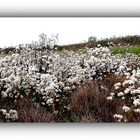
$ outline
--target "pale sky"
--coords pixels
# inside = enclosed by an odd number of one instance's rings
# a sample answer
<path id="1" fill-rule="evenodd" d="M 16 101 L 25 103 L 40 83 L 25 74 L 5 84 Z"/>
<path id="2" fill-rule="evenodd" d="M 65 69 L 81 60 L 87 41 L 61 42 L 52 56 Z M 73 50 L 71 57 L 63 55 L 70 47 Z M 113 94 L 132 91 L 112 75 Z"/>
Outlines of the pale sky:
<path id="1" fill-rule="evenodd" d="M 103 38 L 115 36 L 136 35 L 140 35 L 140 18 L 0 18 L 0 47 L 2 47 L 12 45 L 17 45 L 23 43 L 29 43 L 32 41 L 38 41 L 38 35 L 42 33 L 48 34 L 49 37 L 52 34 L 59 34 L 59 44 L 65 44 L 78 43 L 82 41 L 87 41 L 88 37 L 90 36 L 94 36 L 98 38 L 98 39 Z"/>

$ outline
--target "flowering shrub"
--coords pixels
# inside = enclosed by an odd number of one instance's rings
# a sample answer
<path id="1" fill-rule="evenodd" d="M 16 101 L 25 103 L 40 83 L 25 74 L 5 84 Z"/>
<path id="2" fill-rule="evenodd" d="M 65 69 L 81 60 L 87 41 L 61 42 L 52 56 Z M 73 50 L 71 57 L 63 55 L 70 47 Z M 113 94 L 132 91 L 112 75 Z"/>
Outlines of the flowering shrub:
<path id="1" fill-rule="evenodd" d="M 99 90 L 98 94 L 90 91 L 89 97 L 85 98 L 92 98 L 82 102 L 90 109 L 87 115 L 83 110 L 85 116 L 81 115 L 80 119 L 84 122 L 89 122 L 88 118 L 94 122 L 95 121 L 101 122 L 105 121 L 115 121 L 122 122 L 122 121 L 129 122 L 129 112 L 140 113 L 140 95 L 140 70 L 139 68 L 140 64 L 139 57 L 135 55 L 130 54 L 122 55 L 112 55 L 108 47 L 101 47 L 99 44 L 97 48 L 87 48 L 86 53 L 78 53 L 71 51 L 64 51 L 61 55 L 55 48 L 56 42 L 51 41 L 46 43 L 46 37 L 44 34 L 40 35 L 41 41 L 38 43 L 26 44 L 26 47 L 22 47 L 11 52 L 7 55 L 1 52 L 0 57 L 0 100 L 1 114 L 5 121 L 17 121 L 22 119 L 18 115 L 17 103 L 20 99 L 29 98 L 36 108 L 44 108 L 47 113 L 49 112 L 55 122 L 64 121 L 73 121 L 73 119 L 69 117 L 75 112 L 74 107 L 72 107 L 72 103 L 75 104 L 79 102 L 76 96 L 82 101 L 81 97 L 84 98 L 84 94 L 88 97 L 87 90 L 79 96 L 77 92 L 84 89 L 81 85 L 85 84 L 89 81 L 99 81 L 93 89 Z M 106 115 L 106 112 L 110 113 L 109 117 L 100 119 L 104 116 L 100 114 L 102 109 L 97 111 L 96 114 L 101 117 L 94 116 L 92 108 L 97 108 L 97 104 L 94 102 L 97 97 L 98 99 L 96 102 L 102 100 L 106 107 L 108 111 L 103 111 Z M 121 107 L 121 111 L 117 111 L 120 109 L 116 109 L 112 112 L 109 112 L 108 107 L 109 102 L 113 102 L 113 100 L 123 100 L 124 105 Z M 108 83 L 102 82 L 109 77 L 110 74 L 114 77 L 123 77 L 121 81 L 114 83 L 113 87 L 111 86 L 113 78 L 109 78 L 110 88 Z M 103 97 L 103 90 L 106 93 Z M 130 121 L 133 121 L 131 114 Z M 75 99 L 71 98 L 77 93 L 74 97 Z M 102 104 L 98 106 L 102 108 Z M 109 119 L 110 115 L 113 118 Z M 82 109 L 86 108 L 84 105 Z M 36 121 L 38 119 L 33 119 Z M 77 104 L 75 107 L 79 105 Z"/>
<path id="2" fill-rule="evenodd" d="M 18 120 L 18 114 L 16 110 L 9 109 L 11 110 L 8 112 L 6 111 L 8 110 L 2 109 L 0 111 L 2 114 L 5 120 L 8 121 L 9 120 L 14 121 Z"/>
<path id="3" fill-rule="evenodd" d="M 120 115 L 122 116 L 121 120 L 119 118 L 119 121 L 122 121 L 128 122 L 132 121 L 132 116 L 130 115 L 135 114 L 139 115 L 136 113 L 139 113 L 140 99 L 139 100 L 140 95 L 139 97 L 140 91 L 140 71 L 138 67 L 137 69 L 129 72 L 125 73 L 126 77 L 121 83 L 116 83 L 114 86 L 114 94 L 111 93 L 109 97 L 106 98 L 112 97 L 111 100 L 115 99 L 120 100 L 124 100 L 124 105 L 122 107 L 123 113 Z M 122 120 L 122 118 L 123 118 L 125 119 Z M 138 119 L 136 118 L 135 118 L 136 120 Z M 117 89 L 116 87 L 117 85 Z"/>

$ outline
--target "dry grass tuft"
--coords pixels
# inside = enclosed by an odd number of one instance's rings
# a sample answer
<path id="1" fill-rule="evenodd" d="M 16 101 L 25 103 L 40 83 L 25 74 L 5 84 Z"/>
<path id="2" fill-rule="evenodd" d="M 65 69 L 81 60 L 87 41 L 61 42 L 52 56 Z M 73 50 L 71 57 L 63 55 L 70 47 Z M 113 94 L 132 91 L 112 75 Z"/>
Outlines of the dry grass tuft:
<path id="1" fill-rule="evenodd" d="M 93 81 L 91 82 L 87 82 L 83 87 L 82 85 L 72 98 L 71 104 L 70 107 L 74 121 L 81 122 L 115 122 L 113 115 L 117 112 L 121 112 L 121 106 L 124 102 L 125 101 L 116 100 L 108 101 L 107 98 L 108 94 L 109 96 L 109 92 L 104 89 L 103 90 L 100 86 L 100 83 L 97 81 Z"/>
<path id="2" fill-rule="evenodd" d="M 46 111 L 44 110 L 45 109 L 39 106 L 35 106 L 29 99 L 25 98 L 18 100 L 17 104 L 17 108 L 19 117 L 19 122 L 51 122 L 55 121 L 53 119 L 53 115 L 50 113 L 46 113 Z"/>

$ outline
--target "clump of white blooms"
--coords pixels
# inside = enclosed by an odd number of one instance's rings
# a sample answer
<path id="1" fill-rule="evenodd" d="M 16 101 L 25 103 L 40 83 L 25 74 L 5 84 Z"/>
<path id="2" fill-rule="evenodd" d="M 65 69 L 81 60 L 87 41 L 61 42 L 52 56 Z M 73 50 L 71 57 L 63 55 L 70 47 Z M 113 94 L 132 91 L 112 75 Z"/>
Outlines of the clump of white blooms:
<path id="1" fill-rule="evenodd" d="M 140 111 L 139 106 L 140 108 L 140 73 L 139 66 L 138 68 L 129 72 L 124 73 L 125 77 L 126 76 L 124 81 L 117 83 L 114 85 L 114 90 L 115 90 L 114 94 L 112 93 L 109 94 L 112 95 L 113 98 L 111 99 L 127 99 L 126 102 L 127 103 L 128 103 L 128 105 L 126 104 L 127 105 L 122 106 L 122 110 L 123 109 L 125 113 L 130 111 L 135 113 L 139 113 Z M 120 89 L 121 84 L 122 86 Z M 110 96 L 107 97 L 110 98 Z M 119 89 L 119 93 L 118 91 Z M 116 95 L 118 96 L 115 96 Z M 116 115 L 115 116 L 116 118 Z"/>
<path id="2" fill-rule="evenodd" d="M 114 114 L 114 118 L 116 118 L 118 122 L 121 122 L 123 118 L 123 116 L 118 114 Z"/>
<path id="3" fill-rule="evenodd" d="M 54 101 L 53 98 L 51 98 L 47 100 L 47 104 L 49 105 L 53 104 Z"/>
<path id="4" fill-rule="evenodd" d="M 18 114 L 16 110 L 14 110 L 10 109 L 9 114 L 10 114 L 10 118 L 13 122 L 14 121 L 18 120 Z"/>
<path id="5" fill-rule="evenodd" d="M 9 112 L 5 109 L 0 109 L 1 114 L 2 113 L 6 120 L 9 120 L 14 121 L 18 120 L 18 114 L 16 110 L 14 110 L 10 109 Z"/>
<path id="6" fill-rule="evenodd" d="M 114 86 L 116 90 L 120 88 L 121 84 L 120 82 L 119 82 L 114 85 Z"/>
<path id="7" fill-rule="evenodd" d="M 130 107 L 126 106 L 122 106 L 124 107 L 122 109 L 126 112 L 130 111 Z"/>
<path id="8" fill-rule="evenodd" d="M 133 102 L 134 106 L 136 107 L 140 105 L 140 99 L 134 99 Z"/>

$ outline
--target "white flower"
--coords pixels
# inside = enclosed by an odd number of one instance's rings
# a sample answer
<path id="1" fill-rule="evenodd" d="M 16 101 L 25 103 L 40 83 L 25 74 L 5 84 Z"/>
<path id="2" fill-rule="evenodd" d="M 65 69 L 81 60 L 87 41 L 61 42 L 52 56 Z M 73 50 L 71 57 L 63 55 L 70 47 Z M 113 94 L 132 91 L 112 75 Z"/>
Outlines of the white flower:
<path id="1" fill-rule="evenodd" d="M 114 86 L 115 90 L 119 89 L 121 87 L 119 86 Z"/>
<path id="2" fill-rule="evenodd" d="M 124 100 L 126 98 L 124 96 L 120 99 Z"/>
<path id="3" fill-rule="evenodd" d="M 111 96 L 107 97 L 107 100 L 112 100 L 113 98 L 114 97 Z"/>
<path id="4" fill-rule="evenodd" d="M 44 81 L 46 78 L 46 74 L 42 74 L 40 78 L 41 78 L 41 81 Z"/>
<path id="5" fill-rule="evenodd" d="M 5 116 L 6 119 L 10 119 L 11 117 L 9 113 L 6 113 Z"/>
<path id="6" fill-rule="evenodd" d="M 128 94 L 130 91 L 129 87 L 128 89 L 127 87 L 124 91 L 125 94 Z"/>
<path id="7" fill-rule="evenodd" d="M 54 87 L 50 86 L 47 86 L 45 89 L 46 92 L 49 93 L 54 91 Z"/>
<path id="8" fill-rule="evenodd" d="M 53 104 L 54 100 L 55 99 L 52 98 L 48 99 L 46 103 L 49 104 L 47 105 Z"/>
<path id="9" fill-rule="evenodd" d="M 50 84 L 52 81 L 52 76 L 49 74 L 42 74 L 41 77 L 41 81 L 48 81 Z"/>
<path id="10" fill-rule="evenodd" d="M 139 69 L 135 75 L 137 78 L 140 78 L 140 71 Z"/>
<path id="11" fill-rule="evenodd" d="M 12 81 L 15 79 L 15 75 L 13 74 L 11 74 L 8 78 Z"/>
<path id="12" fill-rule="evenodd" d="M 8 110 L 2 109 L 0 111 L 2 112 L 5 118 L 5 119 L 9 120 L 10 118 L 12 121 L 16 121 L 18 118 L 18 114 L 16 110 L 9 109 L 11 110 L 8 112 L 6 111 Z"/>
<path id="13" fill-rule="evenodd" d="M 139 113 L 140 113 L 140 109 L 134 109 L 134 112 Z"/>
<path id="14" fill-rule="evenodd" d="M 41 102 L 42 105 L 45 105 L 45 102 Z"/>
<path id="15" fill-rule="evenodd" d="M 20 78 L 21 77 L 16 77 L 14 81 L 13 82 L 13 86 L 15 87 L 19 87 L 20 85 L 20 81 L 21 83 Z"/>
<path id="16" fill-rule="evenodd" d="M 130 111 L 130 107 L 126 106 L 122 106 L 124 107 L 122 109 L 126 112 Z"/>
<path id="17" fill-rule="evenodd" d="M 136 107 L 140 105 L 140 99 L 134 99 L 133 103 L 135 107 L 136 105 Z"/>
<path id="18" fill-rule="evenodd" d="M 12 91 L 12 87 L 10 87 L 4 92 L 7 94 Z"/>
<path id="19" fill-rule="evenodd" d="M 69 91 L 70 89 L 69 85 L 68 87 L 67 85 L 65 88 L 64 86 L 64 91 Z"/>
<path id="20" fill-rule="evenodd" d="M 2 98 L 6 98 L 7 96 L 6 92 L 3 91 L 1 92 Z"/>
<path id="21" fill-rule="evenodd" d="M 16 110 L 14 110 L 10 109 L 9 114 L 10 114 L 10 118 L 14 121 L 16 121 L 18 118 L 18 114 Z"/>
<path id="22" fill-rule="evenodd" d="M 136 89 L 132 91 L 131 90 L 131 94 L 140 94 L 140 89 Z"/>
<path id="23" fill-rule="evenodd" d="M 2 115 L 6 115 L 7 114 L 7 110 L 3 109 L 0 109 L 0 111 L 4 114 Z"/>
<path id="24" fill-rule="evenodd" d="M 131 80 L 125 80 L 122 85 L 124 86 L 128 84 L 129 85 L 134 85 L 135 82 L 134 81 L 130 79 Z"/>
<path id="25" fill-rule="evenodd" d="M 124 96 L 124 93 L 122 92 L 120 92 L 116 95 L 118 95 L 118 97 Z"/>
<path id="26" fill-rule="evenodd" d="M 59 99 L 56 99 L 56 102 L 59 102 Z"/>
<path id="27" fill-rule="evenodd" d="M 111 95 L 112 97 L 116 94 L 114 93 L 110 93 L 110 97 Z"/>
<path id="28" fill-rule="evenodd" d="M 119 71 L 121 71 L 125 69 L 125 68 L 122 64 L 119 68 Z"/>
<path id="29" fill-rule="evenodd" d="M 76 87 L 74 84 L 72 87 L 73 90 L 77 88 Z"/>
<path id="30" fill-rule="evenodd" d="M 115 86 L 119 86 L 120 88 L 121 84 L 119 81 L 118 83 L 114 84 L 114 88 Z"/>
<path id="31" fill-rule="evenodd" d="M 114 118 L 121 119 L 123 119 L 123 116 L 118 114 L 114 114 Z"/>

